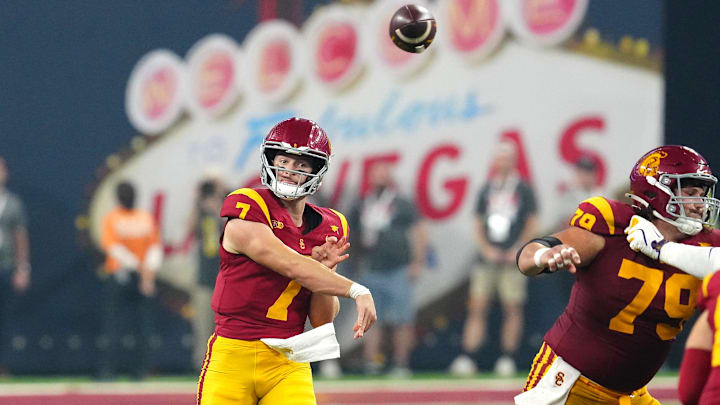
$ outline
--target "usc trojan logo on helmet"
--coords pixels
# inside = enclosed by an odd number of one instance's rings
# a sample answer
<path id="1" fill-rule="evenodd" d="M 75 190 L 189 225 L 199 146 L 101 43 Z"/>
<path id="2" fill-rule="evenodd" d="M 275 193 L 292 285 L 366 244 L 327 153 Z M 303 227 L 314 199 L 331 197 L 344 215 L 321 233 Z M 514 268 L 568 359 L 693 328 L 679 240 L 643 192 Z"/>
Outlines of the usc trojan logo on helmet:
<path id="1" fill-rule="evenodd" d="M 660 164 L 660 160 L 668 156 L 667 152 L 663 151 L 657 151 L 647 156 L 640 164 L 638 168 L 638 173 L 643 176 L 654 176 L 657 172 L 657 170 Z"/>

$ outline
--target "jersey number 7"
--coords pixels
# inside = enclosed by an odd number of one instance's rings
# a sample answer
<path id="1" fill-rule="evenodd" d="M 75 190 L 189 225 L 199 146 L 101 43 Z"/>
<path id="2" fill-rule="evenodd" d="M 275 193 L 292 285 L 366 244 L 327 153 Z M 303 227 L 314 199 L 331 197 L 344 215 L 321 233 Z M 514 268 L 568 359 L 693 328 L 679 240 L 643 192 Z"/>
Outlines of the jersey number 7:
<path id="1" fill-rule="evenodd" d="M 291 280 L 283 292 L 268 310 L 266 314 L 267 318 L 279 320 L 283 321 L 287 321 L 288 309 L 293 299 L 301 290 L 302 286 L 294 280 Z M 237 202 L 235 207 L 242 210 L 238 216 L 238 217 L 244 220 L 251 206 L 247 203 Z"/>

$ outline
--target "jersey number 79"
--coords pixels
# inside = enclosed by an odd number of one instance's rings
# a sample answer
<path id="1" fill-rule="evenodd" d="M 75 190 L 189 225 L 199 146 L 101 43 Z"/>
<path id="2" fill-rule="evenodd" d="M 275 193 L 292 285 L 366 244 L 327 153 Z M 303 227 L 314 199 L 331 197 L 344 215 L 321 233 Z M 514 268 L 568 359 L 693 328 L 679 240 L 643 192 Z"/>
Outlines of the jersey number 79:
<path id="1" fill-rule="evenodd" d="M 624 258 L 617 276 L 627 279 L 635 278 L 643 281 L 642 286 L 630 303 L 626 306 L 615 316 L 609 321 L 609 329 L 623 333 L 634 334 L 634 320 L 648 308 L 661 287 L 665 285 L 665 295 L 664 310 L 670 318 L 682 319 L 679 327 L 659 322 L 656 326 L 656 333 L 663 340 L 669 340 L 675 337 L 682 329 L 682 323 L 693 314 L 695 305 L 695 296 L 698 280 L 689 274 L 676 273 L 672 275 L 663 283 L 664 274 L 662 270 L 651 268 Z M 681 290 L 689 290 L 690 296 L 686 303 L 681 302 Z"/>

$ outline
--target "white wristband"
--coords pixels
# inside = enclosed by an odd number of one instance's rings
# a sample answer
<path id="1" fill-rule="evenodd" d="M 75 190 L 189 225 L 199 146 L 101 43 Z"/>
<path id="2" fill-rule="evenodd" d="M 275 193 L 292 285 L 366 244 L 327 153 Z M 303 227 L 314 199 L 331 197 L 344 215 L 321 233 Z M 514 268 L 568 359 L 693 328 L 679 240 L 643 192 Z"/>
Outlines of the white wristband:
<path id="1" fill-rule="evenodd" d="M 353 283 L 350 288 L 348 293 L 350 297 L 350 298 L 355 299 L 359 296 L 364 295 L 371 295 L 370 290 L 366 287 L 362 285 L 357 283 Z"/>
<path id="2" fill-rule="evenodd" d="M 543 247 L 541 248 L 540 248 L 535 252 L 533 257 L 535 266 L 539 268 L 543 268 L 546 266 L 542 266 L 541 262 L 540 261 L 541 256 L 547 251 L 551 249 L 547 247 Z"/>

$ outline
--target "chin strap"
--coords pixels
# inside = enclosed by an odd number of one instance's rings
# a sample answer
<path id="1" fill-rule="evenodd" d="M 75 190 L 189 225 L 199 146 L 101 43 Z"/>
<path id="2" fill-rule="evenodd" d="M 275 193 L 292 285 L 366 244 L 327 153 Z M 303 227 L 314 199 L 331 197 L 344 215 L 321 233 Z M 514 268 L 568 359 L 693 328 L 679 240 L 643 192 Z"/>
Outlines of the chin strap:
<path id="1" fill-rule="evenodd" d="M 304 195 L 298 195 L 301 187 L 301 185 L 295 185 L 279 182 L 278 180 L 274 180 L 271 184 L 272 184 L 271 189 L 278 197 L 286 199 L 293 200 L 298 199 Z"/>
<path id="2" fill-rule="evenodd" d="M 662 216 L 657 211 L 653 210 L 653 215 L 657 218 L 676 227 L 679 231 L 687 235 L 692 236 L 696 235 L 703 229 L 702 223 L 690 219 L 684 218 L 679 218 L 676 220 L 671 220 Z"/>

